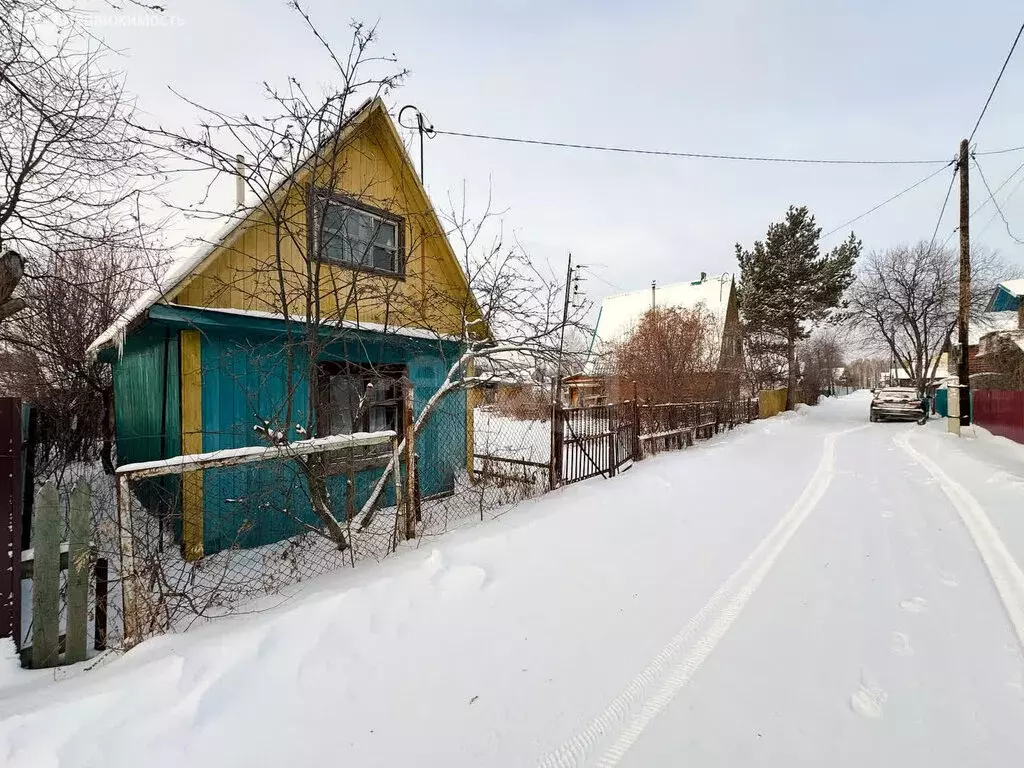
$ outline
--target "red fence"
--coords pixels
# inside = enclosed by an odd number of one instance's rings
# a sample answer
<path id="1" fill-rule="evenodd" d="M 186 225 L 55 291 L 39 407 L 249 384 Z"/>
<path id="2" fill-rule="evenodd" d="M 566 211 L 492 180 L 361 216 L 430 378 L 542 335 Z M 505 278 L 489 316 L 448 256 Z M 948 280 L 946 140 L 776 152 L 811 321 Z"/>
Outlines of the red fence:
<path id="1" fill-rule="evenodd" d="M 1006 437 L 1017 442 L 1024 444 L 1024 391 L 996 390 L 974 390 L 972 394 L 974 421 L 994 434 Z"/>
<path id="2" fill-rule="evenodd" d="M 13 398 L 0 398 L 0 638 L 10 637 L 14 639 L 16 646 L 20 648 L 21 636 L 20 604 L 21 594 L 22 510 L 22 447 L 21 402 Z"/>

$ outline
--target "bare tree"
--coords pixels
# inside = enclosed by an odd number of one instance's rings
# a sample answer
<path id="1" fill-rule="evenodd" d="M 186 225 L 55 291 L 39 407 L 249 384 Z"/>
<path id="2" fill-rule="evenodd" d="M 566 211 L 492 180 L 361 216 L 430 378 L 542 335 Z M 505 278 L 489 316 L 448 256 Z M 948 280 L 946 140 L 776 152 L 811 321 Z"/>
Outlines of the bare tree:
<path id="1" fill-rule="evenodd" d="M 888 369 L 888 364 L 886 360 L 877 358 L 858 358 L 846 366 L 846 377 L 848 384 L 861 388 L 873 388 L 879 384 L 882 372 Z"/>
<path id="2" fill-rule="evenodd" d="M 959 264 L 957 255 L 951 250 L 922 241 L 912 246 L 899 246 L 873 253 L 864 260 L 849 294 L 849 306 L 845 319 L 870 343 L 890 356 L 898 366 L 907 371 L 918 389 L 923 391 L 936 374 L 942 352 L 956 326 L 959 294 Z M 993 287 L 1003 276 L 1003 266 L 992 252 L 976 249 L 972 254 L 972 316 L 976 317 L 984 308 Z"/>
<path id="3" fill-rule="evenodd" d="M 641 319 L 635 331 L 614 350 L 616 375 L 624 382 L 636 382 L 640 396 L 654 403 L 678 403 L 715 396 L 713 373 L 716 361 L 717 345 L 721 342 L 715 332 L 715 318 L 702 305 L 692 310 L 677 308 L 661 308 L 649 310 Z"/>
<path id="4" fill-rule="evenodd" d="M 384 366 L 369 364 L 366 391 L 334 394 L 351 402 L 339 424 L 324 424 L 316 385 L 325 351 L 357 340 L 360 327 L 396 337 L 411 335 L 458 348 L 437 389 L 427 398 L 401 446 L 418 436 L 447 396 L 488 382 L 518 357 L 528 356 L 536 366 L 556 363 L 561 323 L 562 286 L 515 243 L 506 240 L 489 201 L 480 215 L 470 215 L 464 203 L 452 204 L 443 224 L 463 272 L 436 283 L 426 278 L 429 261 L 448 257 L 431 232 L 440 224 L 413 176 L 387 176 L 350 167 L 351 158 L 385 151 L 378 146 L 361 153 L 349 128 L 369 116 L 365 105 L 391 92 L 406 76 L 392 55 L 376 55 L 376 29 L 354 22 L 348 49 L 337 52 L 299 3 L 290 4 L 331 63 L 335 82 L 316 91 L 289 77 L 282 88 L 266 84 L 267 115 L 232 114 L 188 100 L 204 117 L 195 132 L 162 127 L 149 131 L 149 141 L 175 154 L 186 168 L 210 177 L 242 175 L 247 200 L 227 217 L 227 224 L 241 224 L 270 246 L 257 253 L 240 243 L 225 245 L 247 258 L 250 266 L 220 278 L 209 276 L 186 303 L 203 306 L 214 296 L 233 295 L 236 304 L 280 318 L 284 325 L 280 365 L 286 372 L 286 395 L 273 413 L 252 397 L 257 431 L 274 443 L 354 427 L 372 405 L 388 375 Z M 321 455 L 295 457 L 319 525 L 303 524 L 308 531 L 328 538 L 342 550 L 349 545 L 346 529 L 354 520 L 366 528 L 395 467 L 392 456 L 359 514 L 337 508 L 327 489 L 328 470 Z M 350 240 L 336 234 L 339 228 L 357 225 L 343 205 L 370 212 L 373 225 Z M 402 254 L 416 254 L 418 275 L 412 273 Z M 474 363 L 487 358 L 486 372 L 474 372 Z M 191 209 L 214 216 L 204 201 Z M 406 226 L 389 225 L 400 210 Z M 351 242 L 363 243 L 355 254 Z M 306 405 L 295 402 L 305 392 Z"/>
<path id="5" fill-rule="evenodd" d="M 803 384 L 805 402 L 823 392 L 831 395 L 835 394 L 836 379 L 835 370 L 843 366 L 843 351 L 839 333 L 834 326 L 823 326 L 814 332 L 800 347 L 799 356 L 803 370 Z"/>
<path id="6" fill-rule="evenodd" d="M 26 254 L 48 249 L 61 251 L 131 243 L 135 245 L 145 217 L 140 217 L 140 196 L 156 187 L 157 161 L 138 139 L 138 131 L 131 126 L 133 106 L 123 91 L 123 77 L 104 68 L 104 46 L 83 27 L 74 8 L 57 0 L 0 0 L 0 247 L 16 248 Z"/>
<path id="7" fill-rule="evenodd" d="M 0 327 L 0 349 L 5 351 L 11 364 L 0 374 L 0 388 L 35 404 L 40 414 L 41 441 L 37 456 L 41 475 L 73 462 L 101 459 L 106 472 L 113 473 L 112 385 L 109 367 L 86 355 L 87 345 L 120 316 L 143 283 L 141 277 L 149 272 L 134 266 L 145 260 L 135 252 L 125 252 L 111 246 L 53 254 L 41 251 L 32 261 L 42 268 L 40 276 L 26 282 L 23 298 L 27 308 Z"/>

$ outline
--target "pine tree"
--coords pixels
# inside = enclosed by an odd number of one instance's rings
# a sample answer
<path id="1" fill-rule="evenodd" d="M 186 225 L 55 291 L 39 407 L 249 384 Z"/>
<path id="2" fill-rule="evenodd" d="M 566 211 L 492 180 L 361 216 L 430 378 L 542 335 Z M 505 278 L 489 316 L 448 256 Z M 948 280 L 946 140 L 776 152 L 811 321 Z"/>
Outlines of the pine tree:
<path id="1" fill-rule="evenodd" d="M 847 240 L 824 256 L 818 247 L 821 231 L 807 207 L 790 206 L 783 222 L 770 224 L 764 241 L 756 241 L 751 251 L 744 250 L 737 242 L 736 254 L 740 270 L 739 297 L 745 332 L 766 354 L 785 354 L 788 384 L 787 409 L 792 408 L 797 377 L 796 344 L 808 336 L 814 323 L 828 319 L 834 309 L 842 305 L 844 293 L 853 281 L 853 268 L 863 246 L 852 232 Z"/>

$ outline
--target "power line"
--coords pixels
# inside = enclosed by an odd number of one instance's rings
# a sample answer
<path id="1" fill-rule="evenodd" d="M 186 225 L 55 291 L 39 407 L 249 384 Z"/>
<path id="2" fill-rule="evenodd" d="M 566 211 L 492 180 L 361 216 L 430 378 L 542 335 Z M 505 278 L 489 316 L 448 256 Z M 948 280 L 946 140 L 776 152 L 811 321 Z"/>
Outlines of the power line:
<path id="1" fill-rule="evenodd" d="M 979 116 L 969 137 L 968 142 L 972 141 L 977 130 L 984 116 L 998 86 L 1010 60 L 1021 37 L 1024 32 L 1024 22 L 1020 28 L 997 76 Z"/>
<path id="2" fill-rule="evenodd" d="M 943 167 L 935 171 L 868 210 L 851 219 L 843 224 L 825 233 L 822 237 L 827 237 L 865 217 L 876 211 L 905 194 L 920 186 L 936 176 L 955 162 L 954 160 L 948 160 Z"/>
<path id="3" fill-rule="evenodd" d="M 956 163 L 945 198 L 938 217 L 932 237 L 930 241 L 928 250 L 931 251 L 934 245 L 935 240 L 945 212 L 957 174 L 957 170 L 964 170 L 957 167 L 960 163 Z"/>
<path id="4" fill-rule="evenodd" d="M 1017 146 L 997 150 L 975 151 L 973 154 L 980 156 L 994 155 L 1010 153 L 1016 152 L 1024 150 L 1024 146 Z"/>
<path id="5" fill-rule="evenodd" d="M 1010 174 L 1009 174 L 994 192 L 988 186 L 987 182 L 983 177 L 986 187 L 990 193 L 989 197 L 979 205 L 975 209 L 970 215 L 968 219 L 973 219 L 1019 172 L 1024 169 L 1024 163 L 1022 163 Z M 1001 211 L 997 210 L 981 230 L 976 233 L 978 237 L 990 226 L 997 216 L 1001 215 Z M 1006 198 L 1003 205 L 1018 191 L 1024 179 L 1023 177 Z M 958 231 L 960 227 L 955 227 L 943 243 L 941 247 L 945 247 L 949 241 Z M 989 153 L 974 153 L 974 155 L 983 154 L 998 154 L 991 152 Z M 975 156 L 975 163 L 977 166 L 978 162 Z"/>
<path id="6" fill-rule="evenodd" d="M 1024 183 L 1024 177 L 1022 177 L 1004 199 L 1003 202 L 1003 206 L 1007 205 L 1008 203 Z M 984 233 L 1000 213 L 995 211 L 988 221 L 977 234 L 979 238 Z"/>
<path id="7" fill-rule="evenodd" d="M 1022 163 L 1006 178 L 994 192 L 988 186 L 987 181 L 983 178 L 986 188 L 990 193 L 988 198 L 979 205 L 971 215 L 971 219 L 984 208 L 990 201 L 994 201 L 994 196 L 1004 188 L 1024 167 L 1024 163 Z M 981 174 L 981 168 L 975 156 L 974 162 Z"/>
<path id="8" fill-rule="evenodd" d="M 989 193 L 989 198 L 993 203 L 999 216 L 1001 217 L 1006 227 L 1007 233 L 1010 237 L 1018 243 L 1024 244 L 1024 242 L 1014 235 L 1011 230 L 1009 222 L 998 202 L 995 198 L 995 193 L 991 189 L 983 172 L 981 167 L 976 158 L 972 158 L 978 171 L 980 177 L 986 189 Z"/>
<path id="9" fill-rule="evenodd" d="M 802 158 L 732 154 L 687 152 L 565 142 L 516 137 L 434 129 L 436 134 L 456 137 L 539 146 L 597 151 L 615 153 L 684 158 L 777 163 L 811 164 L 818 165 L 921 165 L 948 164 L 946 159 L 840 159 Z"/>

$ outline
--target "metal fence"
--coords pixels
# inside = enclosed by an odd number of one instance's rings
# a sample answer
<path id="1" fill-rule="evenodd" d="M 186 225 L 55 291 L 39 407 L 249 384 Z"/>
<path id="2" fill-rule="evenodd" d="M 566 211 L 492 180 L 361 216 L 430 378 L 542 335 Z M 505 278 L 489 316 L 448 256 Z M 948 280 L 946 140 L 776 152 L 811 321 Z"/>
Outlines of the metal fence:
<path id="1" fill-rule="evenodd" d="M 556 484 L 567 484 L 597 476 L 612 477 L 649 453 L 686 447 L 698 439 L 705 439 L 725 428 L 756 419 L 758 415 L 757 400 L 735 400 L 688 403 L 646 404 L 633 401 L 596 406 L 555 409 L 552 443 L 555 447 L 551 474 Z"/>
<path id="2" fill-rule="evenodd" d="M 651 405 L 634 401 L 583 408 L 552 408 L 549 393 L 527 384 L 473 392 L 464 400 L 454 399 L 434 413 L 429 438 L 405 442 L 400 435 L 413 433 L 413 402 L 406 392 L 399 434 L 384 433 L 354 438 L 351 445 L 331 444 L 348 436 L 248 447 L 122 466 L 114 479 L 93 478 L 92 557 L 110 562 L 101 582 L 111 588 L 104 602 L 110 617 L 104 642 L 112 648 L 126 647 L 152 634 L 189 628 L 195 622 L 264 604 L 294 584 L 327 572 L 376 560 L 467 523 L 500 516 L 522 501 L 562 485 L 597 476 L 613 477 L 647 454 L 687 445 L 758 415 L 756 401 Z"/>
<path id="3" fill-rule="evenodd" d="M 1016 390 L 972 390 L 973 420 L 994 434 L 1002 436 L 1020 443 L 1024 443 L 1024 391 Z"/>

